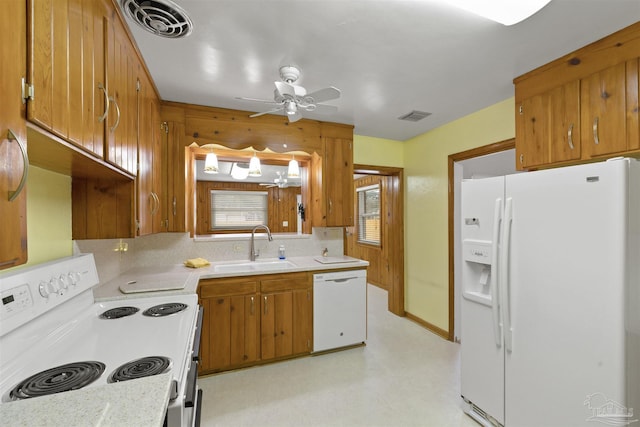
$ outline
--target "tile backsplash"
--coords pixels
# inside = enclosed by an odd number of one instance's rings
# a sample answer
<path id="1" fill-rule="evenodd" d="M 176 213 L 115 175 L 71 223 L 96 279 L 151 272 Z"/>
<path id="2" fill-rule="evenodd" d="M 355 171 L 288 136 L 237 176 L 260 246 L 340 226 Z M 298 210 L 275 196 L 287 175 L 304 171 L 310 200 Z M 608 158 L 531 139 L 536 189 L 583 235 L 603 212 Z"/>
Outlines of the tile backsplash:
<path id="1" fill-rule="evenodd" d="M 109 281 L 132 267 L 144 267 L 160 265 L 182 264 L 186 259 L 200 257 L 213 261 L 249 260 L 250 235 L 220 235 L 213 237 L 203 237 L 191 238 L 188 233 L 161 233 L 130 239 L 74 240 L 74 253 L 93 253 L 101 282 Z M 260 252 L 260 259 L 269 258 L 277 258 L 279 245 L 284 245 L 287 257 L 321 255 L 324 248 L 328 249 L 330 256 L 343 255 L 343 228 L 314 228 L 312 235 L 284 234 L 273 234 L 273 241 L 269 242 L 265 233 L 256 234 L 255 246 Z"/>

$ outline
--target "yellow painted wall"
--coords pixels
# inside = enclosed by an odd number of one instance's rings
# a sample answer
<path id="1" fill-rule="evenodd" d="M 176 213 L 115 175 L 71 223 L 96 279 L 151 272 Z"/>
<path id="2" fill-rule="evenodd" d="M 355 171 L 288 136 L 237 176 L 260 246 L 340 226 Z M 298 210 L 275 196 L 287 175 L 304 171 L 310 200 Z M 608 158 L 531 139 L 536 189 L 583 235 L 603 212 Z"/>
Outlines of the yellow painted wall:
<path id="1" fill-rule="evenodd" d="M 31 166 L 29 172 L 27 183 L 27 209 L 28 265 L 36 264 L 62 257 L 72 255 L 71 204 L 71 178 L 54 172 Z"/>
<path id="2" fill-rule="evenodd" d="M 404 163 L 404 143 L 400 141 L 356 135 L 354 135 L 354 164 L 381 166 L 394 167 L 403 167 Z"/>
<path id="3" fill-rule="evenodd" d="M 444 330 L 448 331 L 448 178 L 448 155 L 515 137 L 514 102 L 511 98 L 404 142 L 405 192 L 405 309 L 410 313 Z"/>

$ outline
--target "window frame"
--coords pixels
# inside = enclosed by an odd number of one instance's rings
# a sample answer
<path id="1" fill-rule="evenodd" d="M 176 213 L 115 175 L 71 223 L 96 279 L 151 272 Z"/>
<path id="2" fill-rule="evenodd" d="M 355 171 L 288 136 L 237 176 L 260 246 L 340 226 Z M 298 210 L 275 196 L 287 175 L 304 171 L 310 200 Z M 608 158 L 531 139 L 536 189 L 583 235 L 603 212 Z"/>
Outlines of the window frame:
<path id="1" fill-rule="evenodd" d="M 357 221 L 356 234 L 356 240 L 358 244 L 370 245 L 380 247 L 382 240 L 381 208 L 381 199 L 382 195 L 380 183 L 374 184 L 356 188 Z M 378 211 L 374 213 L 362 213 L 361 202 L 361 194 L 363 194 L 363 199 L 366 200 L 366 192 L 374 189 L 378 191 L 379 198 L 378 207 Z M 366 230 L 363 229 L 366 223 L 362 222 L 364 218 L 378 217 L 378 240 L 371 240 L 363 238 L 363 235 L 366 235 Z"/>

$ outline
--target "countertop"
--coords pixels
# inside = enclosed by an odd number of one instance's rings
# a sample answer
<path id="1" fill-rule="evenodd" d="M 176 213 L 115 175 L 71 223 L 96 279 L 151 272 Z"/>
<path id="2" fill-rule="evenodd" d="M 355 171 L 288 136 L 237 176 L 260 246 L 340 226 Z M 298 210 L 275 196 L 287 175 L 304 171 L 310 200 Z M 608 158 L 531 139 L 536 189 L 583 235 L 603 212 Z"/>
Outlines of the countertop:
<path id="1" fill-rule="evenodd" d="M 323 272 L 340 269 L 349 269 L 366 268 L 370 263 L 359 259 L 343 256 L 331 258 L 327 264 L 325 259 L 320 262 L 313 256 L 306 256 L 302 257 L 289 257 L 283 262 L 275 258 L 260 259 L 254 262 L 244 260 L 213 262 L 208 267 L 190 268 L 180 264 L 168 266 L 148 267 L 134 267 L 120 276 L 93 289 L 94 299 L 99 301 L 183 294 L 191 294 L 196 293 L 199 280 L 203 279 L 285 273 L 309 271 L 316 271 Z M 184 280 L 185 285 L 183 289 L 133 293 L 124 293 L 118 288 L 121 284 L 133 279 L 143 280 L 145 276 L 150 277 L 160 274 L 172 275 L 178 280 Z M 216 271 L 221 267 L 237 266 L 241 267 L 250 264 L 260 264 L 262 263 L 269 264 L 269 270 L 247 270 L 227 272 Z M 278 268 L 281 262 L 283 268 Z"/>
<path id="2" fill-rule="evenodd" d="M 170 373 L 82 389 L 58 394 L 0 404 L 0 425 L 5 426 L 92 426 L 96 427 L 121 426 L 162 426 L 169 400 L 172 377 Z"/>

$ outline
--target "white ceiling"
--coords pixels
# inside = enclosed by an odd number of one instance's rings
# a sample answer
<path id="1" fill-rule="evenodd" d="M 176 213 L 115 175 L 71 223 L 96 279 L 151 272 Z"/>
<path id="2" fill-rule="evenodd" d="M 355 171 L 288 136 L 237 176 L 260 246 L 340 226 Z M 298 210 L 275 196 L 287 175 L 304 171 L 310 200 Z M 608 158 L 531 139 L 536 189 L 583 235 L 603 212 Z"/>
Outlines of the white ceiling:
<path id="1" fill-rule="evenodd" d="M 262 111 L 269 108 L 263 104 L 239 100 L 235 97 L 273 99 L 274 81 L 279 80 L 278 68 L 282 65 L 295 64 L 303 73 L 297 83 L 312 91 L 331 85 L 342 90 L 342 98 L 326 103 L 339 107 L 338 113 L 329 116 L 304 113 L 307 118 L 355 125 L 355 133 L 359 135 L 405 140 L 513 96 L 513 78 L 640 20 L 640 0 L 554 0 L 534 16 L 516 25 L 507 27 L 445 5 L 439 0 L 175 0 L 187 13 L 194 23 L 193 33 L 183 39 L 168 39 L 151 34 L 128 21 L 162 98 L 167 100 L 251 111 Z M 430 116 L 418 122 L 401 121 L 397 118 L 413 110 L 431 112 Z"/>

